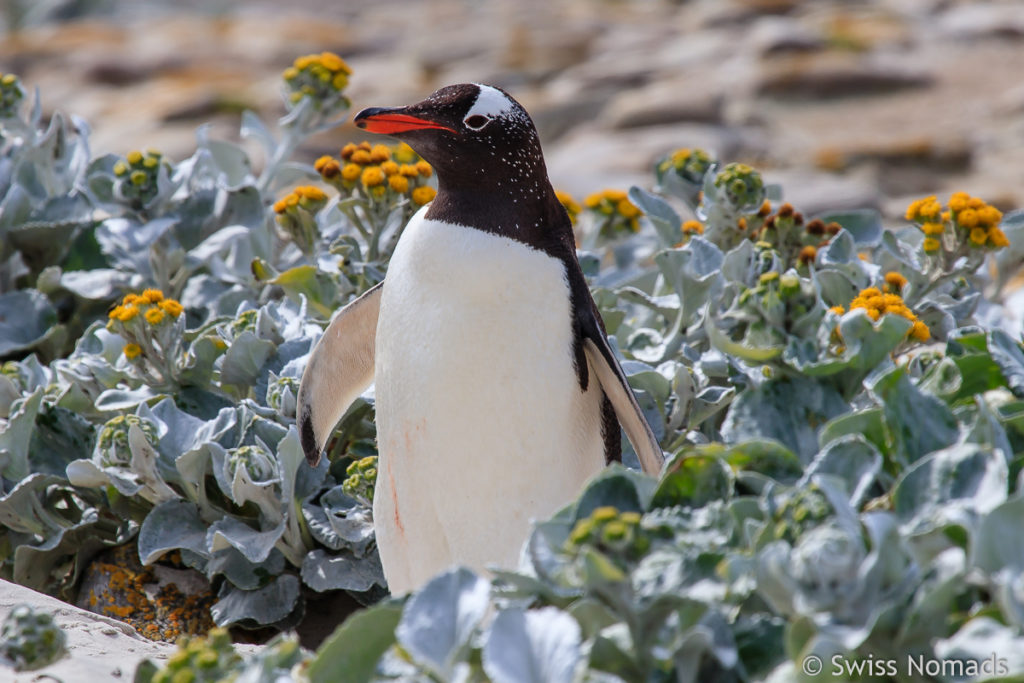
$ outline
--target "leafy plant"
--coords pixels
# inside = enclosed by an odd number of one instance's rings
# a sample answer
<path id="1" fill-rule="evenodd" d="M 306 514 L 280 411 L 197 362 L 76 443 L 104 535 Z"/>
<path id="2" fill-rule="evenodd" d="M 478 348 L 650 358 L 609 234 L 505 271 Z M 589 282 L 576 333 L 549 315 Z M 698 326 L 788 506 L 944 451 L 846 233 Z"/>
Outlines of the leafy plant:
<path id="1" fill-rule="evenodd" d="M 38 611 L 27 605 L 18 605 L 9 612 L 0 627 L 0 663 L 8 665 L 19 671 L 39 669 L 55 661 L 65 654 L 67 637 L 55 622 L 52 615 L 46 612 Z"/>

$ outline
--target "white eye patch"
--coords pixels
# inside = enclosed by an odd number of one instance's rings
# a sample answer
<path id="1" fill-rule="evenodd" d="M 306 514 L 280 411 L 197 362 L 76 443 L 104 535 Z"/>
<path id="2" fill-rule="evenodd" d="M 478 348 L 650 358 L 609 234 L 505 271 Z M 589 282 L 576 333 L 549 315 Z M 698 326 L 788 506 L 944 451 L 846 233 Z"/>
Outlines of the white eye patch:
<path id="1" fill-rule="evenodd" d="M 482 116 L 489 120 L 499 117 L 513 109 L 513 103 L 504 93 L 493 87 L 485 85 L 476 84 L 479 89 L 479 94 L 476 100 L 464 118 L 464 122 L 467 122 L 475 116 Z"/>

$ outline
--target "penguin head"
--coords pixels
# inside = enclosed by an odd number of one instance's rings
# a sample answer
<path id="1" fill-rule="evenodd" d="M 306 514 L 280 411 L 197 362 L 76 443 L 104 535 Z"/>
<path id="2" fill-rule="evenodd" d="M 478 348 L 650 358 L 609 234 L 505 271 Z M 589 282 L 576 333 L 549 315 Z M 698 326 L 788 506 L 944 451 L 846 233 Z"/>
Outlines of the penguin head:
<path id="1" fill-rule="evenodd" d="M 501 178 L 518 177 L 523 180 L 540 175 L 546 179 L 546 171 L 536 129 L 525 109 L 507 93 L 496 87 L 478 84 L 459 84 L 441 88 L 425 99 L 409 106 L 392 108 L 374 107 L 362 110 L 354 118 L 355 125 L 369 132 L 391 135 L 407 143 L 435 169 L 442 191 L 446 185 L 464 188 L 501 185 Z"/>

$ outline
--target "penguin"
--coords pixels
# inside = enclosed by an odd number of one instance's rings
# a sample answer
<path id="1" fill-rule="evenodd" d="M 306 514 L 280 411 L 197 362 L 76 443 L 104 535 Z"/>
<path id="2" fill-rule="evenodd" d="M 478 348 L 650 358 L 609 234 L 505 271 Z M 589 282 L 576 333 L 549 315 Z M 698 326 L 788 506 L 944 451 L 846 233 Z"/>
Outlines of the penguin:
<path id="1" fill-rule="evenodd" d="M 610 462 L 621 459 L 621 423 L 646 472 L 659 473 L 664 456 L 607 341 L 604 327 L 578 262 L 570 220 L 550 184 L 536 128 L 524 108 L 501 88 L 478 84 L 445 86 L 420 102 L 405 107 L 364 109 L 353 118 L 357 127 L 403 140 L 433 166 L 439 186 L 435 199 L 412 216 L 395 248 L 384 280 L 338 312 L 315 347 L 300 382 L 297 411 L 301 444 L 310 464 L 316 466 L 330 432 L 352 402 L 374 382 L 379 458 L 373 513 L 378 548 L 386 580 L 394 596 L 414 591 L 440 572 L 459 564 L 483 573 L 490 567 L 515 568 L 533 520 L 548 518 L 580 493 L 586 482 Z"/>

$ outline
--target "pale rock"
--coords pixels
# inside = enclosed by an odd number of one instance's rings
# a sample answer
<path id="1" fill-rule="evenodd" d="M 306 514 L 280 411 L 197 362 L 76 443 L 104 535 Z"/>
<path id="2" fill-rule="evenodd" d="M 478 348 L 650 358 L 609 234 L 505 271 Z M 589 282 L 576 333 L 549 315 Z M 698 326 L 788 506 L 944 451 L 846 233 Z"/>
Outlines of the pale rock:
<path id="1" fill-rule="evenodd" d="M 711 82 L 695 78 L 684 78 L 676 80 L 660 81 L 646 88 L 634 89 L 619 95 L 613 99 L 606 111 L 605 120 L 612 129 L 623 129 L 670 124 L 682 122 L 717 123 L 721 120 L 724 97 Z"/>
<path id="2" fill-rule="evenodd" d="M 764 64 L 756 90 L 762 95 L 777 97 L 792 97 L 821 99 L 882 94 L 921 88 L 931 85 L 934 81 L 933 76 L 926 70 L 914 65 L 891 59 L 872 59 L 846 53 L 827 53 L 810 55 L 795 55 L 778 58 Z"/>
<path id="3" fill-rule="evenodd" d="M 68 653 L 56 662 L 39 670 L 18 673 L 0 665 L 0 680 L 12 683 L 34 683 L 45 680 L 84 681 L 91 683 L 123 682 L 131 680 L 139 662 L 147 658 L 159 663 L 169 657 L 176 649 L 175 644 L 154 642 L 143 637 L 132 627 L 119 621 L 91 613 L 19 585 L 0 580 L 0 619 L 4 618 L 16 606 L 26 604 L 53 614 L 56 622 L 68 636 Z M 254 652 L 257 646 L 241 645 L 235 647 L 245 652 Z"/>
<path id="4" fill-rule="evenodd" d="M 997 37 L 1024 39 L 1024 9 L 1019 2 L 990 3 L 968 4 L 955 6 L 941 15 L 936 24 L 943 35 L 959 39 L 972 40 Z"/>

